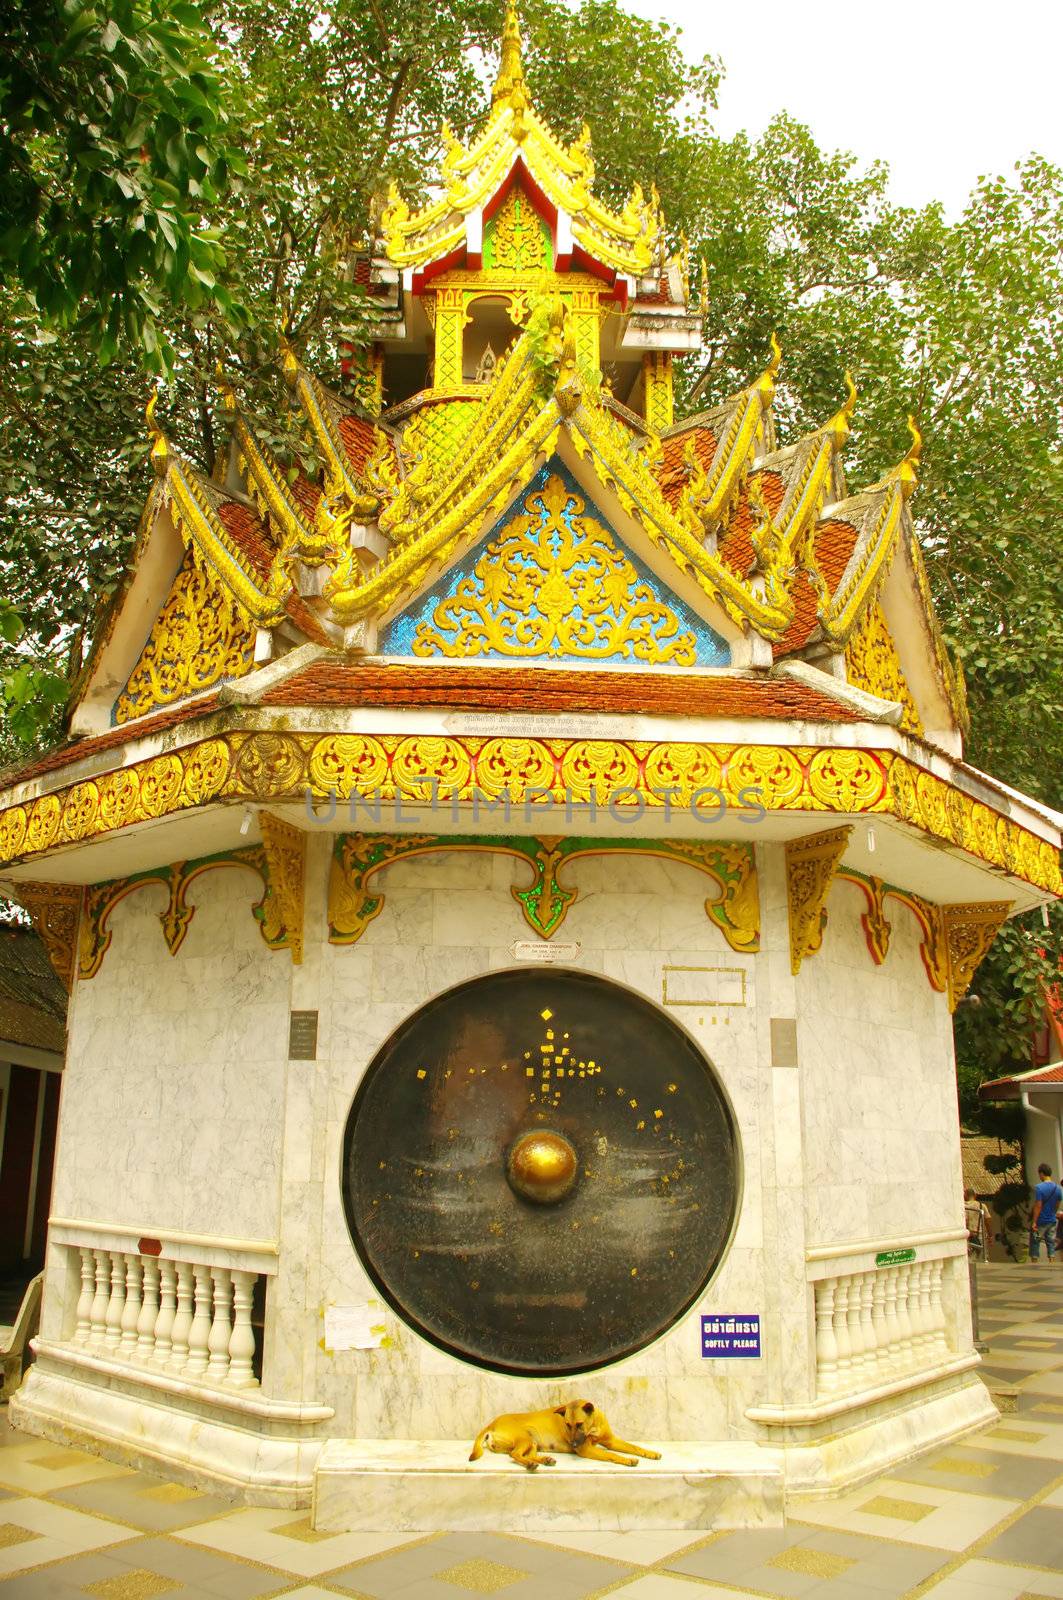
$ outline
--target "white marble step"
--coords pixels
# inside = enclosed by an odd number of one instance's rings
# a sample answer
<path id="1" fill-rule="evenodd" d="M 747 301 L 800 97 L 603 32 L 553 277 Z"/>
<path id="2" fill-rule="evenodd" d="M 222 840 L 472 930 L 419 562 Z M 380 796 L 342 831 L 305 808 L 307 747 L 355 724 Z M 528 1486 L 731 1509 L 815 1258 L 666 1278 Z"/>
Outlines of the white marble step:
<path id="1" fill-rule="evenodd" d="M 641 1460 L 635 1469 L 560 1455 L 555 1466 L 528 1472 L 501 1455 L 490 1454 L 470 1463 L 468 1441 L 391 1441 L 332 1439 L 324 1445 L 314 1473 L 313 1528 L 322 1531 L 479 1531 L 492 1529 L 573 1531 L 690 1530 L 783 1525 L 783 1468 L 781 1452 L 742 1442 L 647 1444 L 663 1453 L 660 1461 Z"/>

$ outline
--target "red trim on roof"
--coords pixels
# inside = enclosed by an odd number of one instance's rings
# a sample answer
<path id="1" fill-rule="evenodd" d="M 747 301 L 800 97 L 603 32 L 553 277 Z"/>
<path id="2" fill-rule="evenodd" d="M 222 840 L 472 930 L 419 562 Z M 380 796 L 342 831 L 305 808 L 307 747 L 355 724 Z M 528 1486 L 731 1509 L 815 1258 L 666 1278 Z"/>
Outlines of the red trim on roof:
<path id="1" fill-rule="evenodd" d="M 736 719 L 773 718 L 825 722 L 858 721 L 856 713 L 815 689 L 791 680 L 747 679 L 725 677 L 508 667 L 494 670 L 489 667 L 386 665 L 358 665 L 323 660 L 266 693 L 262 705 L 352 708 L 362 706 L 447 707 L 526 712 L 576 711 Z"/>

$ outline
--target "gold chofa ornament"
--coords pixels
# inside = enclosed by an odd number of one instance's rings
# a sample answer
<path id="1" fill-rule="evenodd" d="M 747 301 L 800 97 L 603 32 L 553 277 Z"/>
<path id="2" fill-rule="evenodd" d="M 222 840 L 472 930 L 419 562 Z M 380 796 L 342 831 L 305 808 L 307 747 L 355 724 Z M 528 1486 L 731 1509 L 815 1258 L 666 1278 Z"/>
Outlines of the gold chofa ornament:
<path id="1" fill-rule="evenodd" d="M 696 640 L 640 576 L 605 528 L 585 513 L 585 503 L 555 475 L 525 502 L 526 518 L 509 526 L 486 546 L 471 575 L 461 579 L 454 594 L 440 601 L 415 631 L 412 647 L 415 656 L 579 657 L 694 666 L 697 659 Z"/>

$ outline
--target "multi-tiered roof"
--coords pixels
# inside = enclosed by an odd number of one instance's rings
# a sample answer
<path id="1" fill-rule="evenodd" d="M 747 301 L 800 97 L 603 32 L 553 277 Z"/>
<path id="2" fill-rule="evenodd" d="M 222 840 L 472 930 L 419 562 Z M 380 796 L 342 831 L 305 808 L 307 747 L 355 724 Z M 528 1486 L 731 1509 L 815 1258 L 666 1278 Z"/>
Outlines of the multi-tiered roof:
<path id="1" fill-rule="evenodd" d="M 290 805 L 313 793 L 440 779 L 465 795 L 488 766 L 520 786 L 549 769 L 559 795 L 572 780 L 628 785 L 657 807 L 662 775 L 682 793 L 715 783 L 733 806 L 755 785 L 768 812 L 765 836 L 790 837 L 795 810 L 895 818 L 894 857 L 865 862 L 872 883 L 884 865 L 942 902 L 1029 903 L 1061 887 L 1055 822 L 961 764 L 966 712 L 962 677 L 942 642 L 911 511 L 921 440 L 879 481 L 851 491 L 841 465 L 857 402 L 852 384 L 820 428 L 781 445 L 772 412 L 782 354 L 774 343 L 750 385 L 713 409 L 675 420 L 672 363 L 699 347 L 703 306 L 692 302 L 684 258 L 667 254 L 657 196 L 636 190 L 618 213 L 596 199 L 589 133 L 566 147 L 533 110 L 522 71 L 518 18 L 509 10 L 490 113 L 467 149 L 447 131 L 445 159 L 429 204 L 414 210 L 393 190 L 358 271 L 375 311 L 368 396 L 356 403 L 329 389 L 288 349 L 283 357 L 292 398 L 323 466 L 318 481 L 289 476 L 226 390 L 232 449 L 213 478 L 201 474 L 151 422 L 156 479 L 125 581 L 77 692 L 69 746 L 23 772 L 0 812 L 0 867 L 31 878 L 44 857 L 68 852 L 52 871 L 95 882 L 101 862 L 80 861 L 88 841 L 107 837 L 106 869 L 119 870 L 122 840 L 171 812 L 185 817 L 169 858 L 241 845 L 229 821 L 247 797 Z M 544 732 L 525 739 L 513 715 L 624 717 L 570 757 Z M 500 718 L 497 740 L 448 733 L 453 710 Z M 190 752 L 206 746 L 215 765 L 191 779 Z M 408 762 L 403 741 L 415 715 L 422 744 Z M 151 776 L 176 751 L 166 789 Z"/>

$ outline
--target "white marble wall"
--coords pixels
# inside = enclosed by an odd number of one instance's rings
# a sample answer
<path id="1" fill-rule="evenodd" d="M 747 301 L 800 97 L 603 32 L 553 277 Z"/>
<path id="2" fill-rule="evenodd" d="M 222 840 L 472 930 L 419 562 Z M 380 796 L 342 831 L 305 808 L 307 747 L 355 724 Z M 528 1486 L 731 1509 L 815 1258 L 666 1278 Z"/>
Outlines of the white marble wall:
<path id="1" fill-rule="evenodd" d="M 162 892 L 143 891 L 116 908 L 113 944 L 97 978 L 77 988 L 54 1211 L 65 1217 L 281 1241 L 278 1274 L 270 1285 L 263 1392 L 276 1398 L 335 1406 L 330 1434 L 355 1437 L 470 1438 L 489 1416 L 586 1391 L 633 1437 L 716 1440 L 756 1436 L 744 1413 L 753 1405 L 801 1404 L 815 1398 L 812 1301 L 806 1278 L 806 1249 L 835 1241 L 875 1240 L 950 1225 L 958 1213 L 958 1149 L 948 1013 L 926 984 L 907 912 L 897 909 L 893 949 L 884 968 L 872 967 L 859 925 L 860 891 L 836 885 L 824 948 L 792 979 L 781 848 L 761 849 L 762 953 L 736 955 L 703 912 L 710 881 L 683 864 L 630 856 L 582 859 L 563 875 L 580 890 L 558 938 L 581 944 L 577 967 L 609 977 L 662 1004 L 665 967 L 723 968 L 745 975 L 744 1005 L 689 1004 L 671 1010 L 714 1063 L 734 1110 L 741 1140 L 742 1202 L 733 1245 L 702 1303 L 651 1349 L 585 1379 L 551 1382 L 486 1375 L 425 1344 L 386 1309 L 387 1343 L 381 1350 L 330 1352 L 324 1348 L 324 1310 L 373 1295 L 348 1235 L 340 1193 L 341 1142 L 353 1095 L 376 1051 L 412 1010 L 464 979 L 513 965 L 512 942 L 532 937 L 509 890 L 531 880 L 527 865 L 501 855 L 440 854 L 398 863 L 376 879 L 386 904 L 356 946 L 328 946 L 324 905 L 329 839 L 314 835 L 309 846 L 304 965 L 265 948 L 249 911 L 257 883 L 244 873 L 218 872 L 198 880 L 190 893 L 199 908 L 182 951 L 171 959 L 157 925 Z M 760 1360 L 705 1361 L 700 1357 L 698 1310 L 762 1314 L 764 1354 Z M 287 1063 L 288 1007 L 319 1011 L 318 1060 Z M 770 1018 L 797 1019 L 800 1067 L 773 1065 Z"/>
<path id="2" fill-rule="evenodd" d="M 167 895 L 155 886 L 139 890 L 118 905 L 111 914 L 112 942 L 98 974 L 74 989 L 52 1214 L 72 1219 L 234 1238 L 269 1240 L 277 1235 L 287 1052 L 290 961 L 267 950 L 249 908 L 261 893 L 261 880 L 249 871 L 225 869 L 198 878 L 187 895 L 196 912 L 177 957 L 170 956 L 158 922 Z"/>
<path id="3" fill-rule="evenodd" d="M 897 1238 L 963 1226 L 961 1172 L 951 1019 L 944 996 L 930 989 L 919 952 L 920 932 L 913 914 L 895 900 L 885 904 L 894 929 L 885 965 L 872 968 L 860 922 L 865 897 L 859 888 L 843 881 L 833 885 L 828 902 L 829 921 L 821 952 L 803 964 L 796 991 L 803 1109 L 805 1200 L 809 1247 L 866 1239 Z"/>

